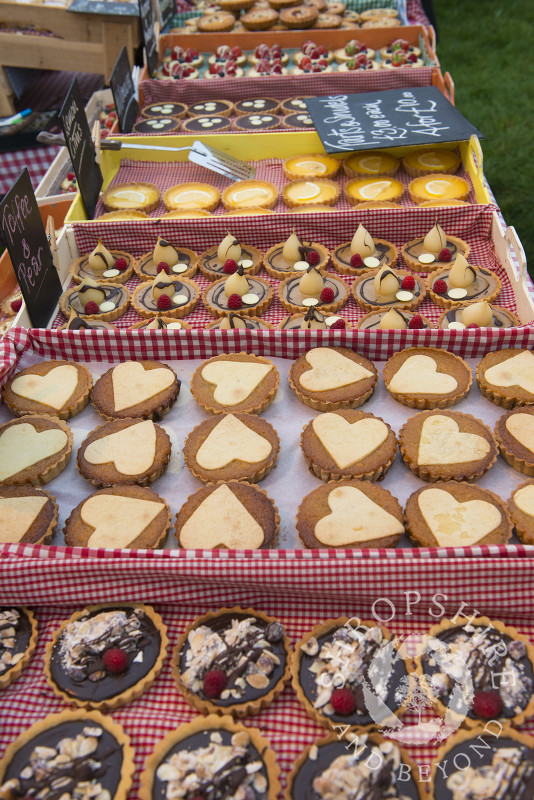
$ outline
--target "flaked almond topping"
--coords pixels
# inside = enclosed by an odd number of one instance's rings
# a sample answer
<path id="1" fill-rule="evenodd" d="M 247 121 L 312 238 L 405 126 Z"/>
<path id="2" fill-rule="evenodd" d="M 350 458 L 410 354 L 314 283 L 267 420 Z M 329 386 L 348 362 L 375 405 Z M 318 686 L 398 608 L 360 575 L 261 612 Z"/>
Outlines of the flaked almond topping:
<path id="1" fill-rule="evenodd" d="M 248 675 L 246 680 L 249 685 L 256 689 L 263 689 L 269 687 L 269 680 L 265 674 L 261 673 L 253 673 Z"/>

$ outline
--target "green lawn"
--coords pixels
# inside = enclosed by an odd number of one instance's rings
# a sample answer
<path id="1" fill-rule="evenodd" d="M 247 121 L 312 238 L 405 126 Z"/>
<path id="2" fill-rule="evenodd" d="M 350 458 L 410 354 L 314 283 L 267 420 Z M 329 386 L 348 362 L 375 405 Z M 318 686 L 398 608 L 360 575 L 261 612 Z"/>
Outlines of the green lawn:
<path id="1" fill-rule="evenodd" d="M 515 227 L 524 247 L 531 274 L 534 275 L 534 62 L 532 50 L 534 42 L 533 0 L 433 0 L 438 28 L 438 54 L 443 72 L 449 71 L 454 79 L 456 90 L 456 106 L 485 136 L 482 145 L 484 153 L 484 171 L 507 223 Z"/>

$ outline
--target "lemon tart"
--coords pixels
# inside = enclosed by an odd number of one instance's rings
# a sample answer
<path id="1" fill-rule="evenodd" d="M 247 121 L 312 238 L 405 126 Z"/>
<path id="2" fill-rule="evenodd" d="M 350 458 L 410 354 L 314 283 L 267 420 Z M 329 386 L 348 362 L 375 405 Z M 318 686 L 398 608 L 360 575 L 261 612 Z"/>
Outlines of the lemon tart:
<path id="1" fill-rule="evenodd" d="M 336 204 L 339 198 L 340 192 L 338 184 L 332 180 L 324 179 L 303 179 L 292 181 L 285 185 L 282 191 L 282 197 L 285 204 L 290 208 L 296 207 L 308 204 L 323 204 L 332 206 Z"/>
<path id="2" fill-rule="evenodd" d="M 342 162 L 343 170 L 348 177 L 393 176 L 397 173 L 400 165 L 399 159 L 388 153 L 384 153 L 377 151 L 363 151 L 352 154 Z"/>
<path id="3" fill-rule="evenodd" d="M 465 179 L 459 176 L 451 174 L 440 173 L 439 176 L 429 175 L 420 176 L 413 179 L 410 183 L 408 189 L 412 201 L 418 204 L 430 200 L 447 200 L 452 199 L 467 200 L 470 193 L 470 185 Z"/>
<path id="4" fill-rule="evenodd" d="M 156 185 L 146 183 L 142 183 L 133 182 L 116 184 L 108 188 L 102 195 L 102 203 L 107 212 L 127 210 L 141 211 L 148 213 L 152 211 L 158 206 L 160 199 L 160 192 Z"/>
<path id="5" fill-rule="evenodd" d="M 259 207 L 251 207 L 247 208 L 240 208 L 234 209 L 225 213 L 224 216 L 250 216 L 269 215 L 275 213 L 270 209 Z"/>
<path id="6" fill-rule="evenodd" d="M 285 175 L 291 180 L 298 180 L 304 178 L 334 178 L 340 167 L 340 161 L 332 156 L 317 154 L 308 155 L 294 156 L 286 160 L 283 165 Z"/>
<path id="7" fill-rule="evenodd" d="M 208 183 L 190 182 L 180 184 L 167 189 L 164 194 L 163 201 L 167 211 L 180 210 L 200 210 L 212 211 L 218 206 L 220 199 L 220 193 L 218 189 Z"/>
<path id="8" fill-rule="evenodd" d="M 421 150 L 417 149 L 410 153 L 402 159 L 403 166 L 406 172 L 412 177 L 416 177 L 433 173 L 440 173 L 455 174 L 461 163 L 460 158 L 456 151 L 450 150 Z"/>
<path id="9" fill-rule="evenodd" d="M 179 210 L 177 209 L 161 215 L 163 219 L 164 218 L 171 219 L 194 218 L 208 217 L 212 215 L 209 211 L 202 209 L 197 209 Z"/>
<path id="10" fill-rule="evenodd" d="M 277 187 L 273 183 L 256 180 L 246 180 L 234 183 L 225 189 L 222 194 L 222 201 L 225 208 L 228 211 L 240 208 L 260 207 L 269 209 L 274 207 L 278 199 L 279 192 Z"/>
<path id="11" fill-rule="evenodd" d="M 130 210 L 123 209 L 125 210 L 118 210 L 104 213 L 98 217 L 98 221 L 115 220 L 142 220 L 147 219 L 147 215 L 144 211 Z"/>
<path id="12" fill-rule="evenodd" d="M 308 205 L 292 208 L 291 211 L 292 214 L 297 213 L 318 213 L 331 212 L 335 211 L 334 207 L 326 205 L 320 204 L 311 204 Z"/>
<path id="13" fill-rule="evenodd" d="M 355 233 L 352 240 L 341 245 L 333 251 L 332 256 L 333 265 L 337 272 L 348 275 L 361 275 L 386 265 L 393 266 L 396 262 L 398 254 L 395 245 L 385 240 L 373 238 L 361 223 Z"/>
<path id="14" fill-rule="evenodd" d="M 376 201 L 380 200 L 389 201 L 395 201 L 401 198 L 404 192 L 404 186 L 399 180 L 389 177 L 379 176 L 375 178 L 361 178 L 350 181 L 345 187 L 346 198 L 351 205 L 355 205 L 365 201 Z"/>

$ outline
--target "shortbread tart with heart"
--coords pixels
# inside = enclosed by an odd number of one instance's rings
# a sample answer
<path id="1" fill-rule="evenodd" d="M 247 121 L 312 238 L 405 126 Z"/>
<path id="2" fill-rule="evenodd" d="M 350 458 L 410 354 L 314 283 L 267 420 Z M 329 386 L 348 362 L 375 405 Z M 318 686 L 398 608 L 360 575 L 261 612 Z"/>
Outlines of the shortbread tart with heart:
<path id="1" fill-rule="evenodd" d="M 411 471 L 423 480 L 429 481 L 450 480 L 474 480 L 482 476 L 496 462 L 498 450 L 496 442 L 489 428 L 478 419 L 470 415 L 450 410 L 427 410 L 411 416 L 399 432 L 399 445 L 404 461 Z"/>
<path id="2" fill-rule="evenodd" d="M 291 365 L 288 378 L 289 384 L 301 402 L 319 411 L 329 411 L 342 408 L 353 408 L 363 405 L 373 392 L 378 378 L 378 373 L 371 361 L 348 348 L 334 347 L 318 347 L 311 349 L 300 357 Z"/>
<path id="3" fill-rule="evenodd" d="M 177 515 L 175 527 L 175 536 L 179 546 L 185 549 L 270 549 L 276 546 L 280 524 L 278 510 L 267 494 L 256 485 L 238 481 L 230 481 L 209 484 L 201 488 L 187 499 Z"/>
<path id="4" fill-rule="evenodd" d="M 58 520 L 58 507 L 54 497 L 46 491 L 32 486 L 1 486 L 0 491 L 0 544 L 49 544 L 54 536 Z"/>
<path id="5" fill-rule="evenodd" d="M 507 409 L 511 409 L 517 406 L 534 405 L 534 354 L 531 350 L 521 349 L 503 349 L 486 354 L 477 365 L 476 378 L 479 388 L 483 395 L 497 405 Z"/>
<path id="6" fill-rule="evenodd" d="M 511 410 L 498 419 L 495 428 L 495 434 L 499 447 L 502 456 L 514 469 L 531 477 L 534 476 L 534 406 L 524 406 Z"/>
<path id="7" fill-rule="evenodd" d="M 301 437 L 301 447 L 304 458 L 311 472 L 324 481 L 347 479 L 364 479 L 374 481 L 381 479 L 393 463 L 397 452 L 397 440 L 395 434 L 389 425 L 381 419 L 371 414 L 355 409 L 341 409 L 318 415 L 304 427 Z"/>
<path id="8" fill-rule="evenodd" d="M 165 430 L 151 420 L 141 419 L 116 419 L 107 422 L 97 428 L 88 435 L 78 450 L 77 459 L 77 467 L 82 476 L 92 484 L 99 487 L 113 486 L 117 484 L 135 484 L 146 486 L 157 480 L 166 470 L 171 454 L 171 441 Z"/>
<path id="9" fill-rule="evenodd" d="M 195 371 L 191 380 L 190 390 L 196 402 L 210 414 L 216 414 L 230 412 L 244 412 L 258 414 L 265 410 L 273 400 L 279 385 L 279 373 L 273 363 L 266 358 L 246 353 L 230 353 L 215 356 L 202 363 Z"/>
<path id="10" fill-rule="evenodd" d="M 445 350 L 429 347 L 417 347 L 398 351 L 385 363 L 383 371 L 383 380 L 390 395 L 398 402 L 406 406 L 419 409 L 431 409 L 448 407 L 460 401 L 468 392 L 472 383 L 472 373 L 468 363 L 459 357 Z"/>
<path id="11" fill-rule="evenodd" d="M 508 507 L 517 536 L 523 544 L 527 544 L 534 545 L 534 481 L 530 480 L 517 486 L 513 492 L 508 502 Z"/>
<path id="12" fill-rule="evenodd" d="M 186 439 L 183 450 L 184 461 L 192 473 L 205 483 L 234 480 L 245 480 L 252 483 L 256 483 L 263 479 L 275 465 L 280 449 L 280 440 L 275 430 L 269 422 L 255 415 L 242 413 L 229 413 L 210 417 L 192 430 Z"/>
<path id="13" fill-rule="evenodd" d="M 70 428 L 64 421 L 50 415 L 28 414 L 0 426 L 0 485 L 14 485 L 29 484 L 37 486 L 47 483 L 61 473 L 66 466 L 71 456 L 73 438 Z"/>
<path id="14" fill-rule="evenodd" d="M 14 415 L 19 416 L 26 414 L 50 414 L 65 420 L 81 412 L 89 402 L 89 394 L 93 384 L 90 372 L 81 364 L 60 360 L 51 360 L 37 363 L 17 373 L 6 385 L 4 391 L 4 401 Z"/>
<path id="15" fill-rule="evenodd" d="M 163 547 L 171 525 L 171 513 L 166 501 L 149 488 L 135 485 L 121 485 L 98 490 L 83 500 L 72 511 L 65 523 L 64 531 L 66 544 L 72 546 L 96 548 L 137 549 L 157 549 Z"/>
<path id="16" fill-rule="evenodd" d="M 316 488 L 303 499 L 297 513 L 296 527 L 300 537 L 307 548 L 349 548 L 394 547 L 398 542 L 404 531 L 404 520 L 402 508 L 396 498 L 388 491 L 377 484 L 362 480 L 331 481 Z"/>
<path id="17" fill-rule="evenodd" d="M 413 543 L 419 546 L 430 547 L 466 547 L 475 545 L 502 544 L 509 540 L 512 534 L 512 525 L 506 504 L 497 495 L 472 483 L 451 481 L 441 481 L 435 486 L 424 486 L 412 494 L 408 499 L 405 510 L 407 532 Z"/>
<path id="18" fill-rule="evenodd" d="M 113 367 L 102 375 L 96 382 L 91 392 L 90 399 L 97 412 L 107 419 L 122 418 L 138 418 L 159 420 L 168 412 L 178 397 L 181 383 L 172 369 L 166 365 L 157 361 L 146 360 L 142 361 L 125 361 Z"/>
<path id="19" fill-rule="evenodd" d="M 36 647 L 38 632 L 36 619 L 32 611 L 24 607 L 0 606 L 0 690 L 5 688 L 19 677 L 23 670 L 30 660 Z"/>

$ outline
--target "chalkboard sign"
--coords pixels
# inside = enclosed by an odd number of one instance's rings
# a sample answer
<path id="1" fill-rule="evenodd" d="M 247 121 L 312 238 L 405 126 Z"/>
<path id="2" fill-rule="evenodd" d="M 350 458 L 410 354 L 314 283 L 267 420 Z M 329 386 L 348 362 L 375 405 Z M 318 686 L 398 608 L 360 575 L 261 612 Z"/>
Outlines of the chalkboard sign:
<path id="1" fill-rule="evenodd" d="M 147 64 L 149 75 L 152 78 L 158 66 L 158 58 L 157 43 L 154 30 L 155 22 L 154 11 L 151 0 L 139 0 L 139 4 L 140 18 L 144 44 L 146 52 Z"/>
<path id="2" fill-rule="evenodd" d="M 87 13 L 91 14 L 135 17 L 139 16 L 139 11 L 137 3 L 133 0 L 130 3 L 125 0 L 73 0 L 67 10 L 70 12 Z"/>
<path id="3" fill-rule="evenodd" d="M 137 116 L 138 110 L 138 103 L 135 97 L 135 89 L 132 77 L 130 65 L 126 47 L 123 47 L 116 62 L 110 77 L 110 83 L 117 112 L 119 121 L 120 129 L 122 133 L 130 133 Z"/>
<path id="4" fill-rule="evenodd" d="M 410 145 L 432 145 L 438 142 L 451 142 L 468 140 L 472 134 L 482 135 L 446 98 L 435 86 L 368 93 L 319 97 L 306 100 L 308 110 L 327 153 L 332 153 Z"/>
<path id="5" fill-rule="evenodd" d="M 93 218 L 103 180 L 99 165 L 96 162 L 96 153 L 76 78 L 74 78 L 59 114 L 67 146 L 88 218 Z"/>
<path id="6" fill-rule="evenodd" d="M 160 17 L 160 20 L 162 28 L 166 26 L 171 20 L 177 11 L 176 4 L 176 0 L 158 0 L 158 5 Z"/>
<path id="7" fill-rule="evenodd" d="M 57 271 L 54 265 L 52 255 L 27 168 L 25 168 L 12 188 L 4 197 L 0 205 L 0 222 L 4 238 L 11 260 L 28 312 L 33 327 L 46 327 L 56 306 L 62 290 Z"/>

